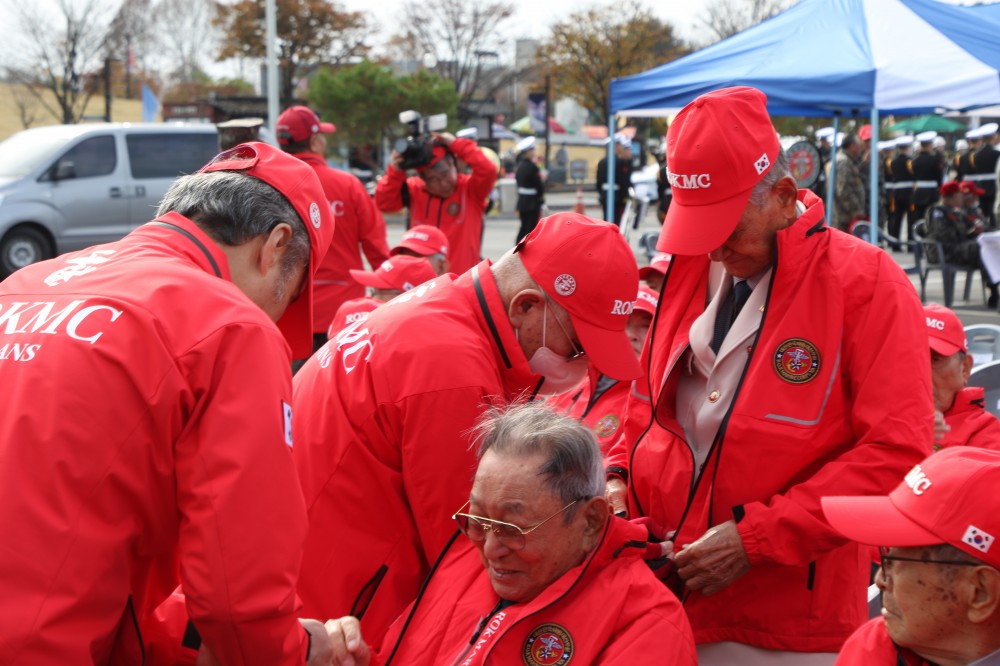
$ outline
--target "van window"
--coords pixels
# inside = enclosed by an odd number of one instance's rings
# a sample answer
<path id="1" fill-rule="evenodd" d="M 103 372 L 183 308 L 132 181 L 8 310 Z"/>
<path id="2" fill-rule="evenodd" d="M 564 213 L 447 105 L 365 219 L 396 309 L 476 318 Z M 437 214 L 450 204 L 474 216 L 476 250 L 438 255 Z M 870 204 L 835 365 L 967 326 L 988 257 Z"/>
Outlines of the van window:
<path id="1" fill-rule="evenodd" d="M 116 166 L 116 156 L 115 145 L 113 136 L 98 136 L 83 140 L 62 156 L 59 161 L 71 161 L 74 165 L 75 178 L 79 179 L 106 175 L 112 173 Z"/>
<path id="2" fill-rule="evenodd" d="M 66 137 L 58 133 L 20 132 L 0 143 L 0 178 L 21 178 L 28 175 L 44 164 L 50 162 L 58 152 L 65 148 L 67 141 Z"/>
<path id="3" fill-rule="evenodd" d="M 150 178 L 175 178 L 180 175 L 193 173 L 206 164 L 218 153 L 218 139 L 216 133 L 163 133 L 141 134 L 126 134 L 126 141 L 132 176 L 137 179 Z"/>

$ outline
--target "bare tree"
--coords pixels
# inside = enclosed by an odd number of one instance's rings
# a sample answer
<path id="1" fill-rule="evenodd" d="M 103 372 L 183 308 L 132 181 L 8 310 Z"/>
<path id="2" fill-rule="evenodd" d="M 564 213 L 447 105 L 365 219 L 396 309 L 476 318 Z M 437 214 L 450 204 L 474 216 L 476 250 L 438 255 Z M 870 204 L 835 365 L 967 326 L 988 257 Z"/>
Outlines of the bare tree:
<path id="1" fill-rule="evenodd" d="M 13 102 L 18 113 L 18 117 L 24 129 L 29 129 L 39 121 L 39 104 L 36 96 L 29 91 L 24 85 L 15 83 L 9 86 Z"/>
<path id="2" fill-rule="evenodd" d="M 121 5 L 110 26 L 105 44 L 107 56 L 119 60 L 122 64 L 122 68 L 126 73 L 126 94 L 130 97 L 134 95 L 134 90 L 131 86 L 131 74 L 146 70 L 145 63 L 150 51 L 150 46 L 156 42 L 156 34 L 153 28 L 151 12 L 152 8 L 152 0 L 123 0 Z"/>
<path id="3" fill-rule="evenodd" d="M 158 41 L 168 62 L 174 65 L 170 75 L 176 83 L 186 84 L 194 81 L 196 73 L 201 71 L 206 58 L 218 49 L 220 31 L 212 24 L 219 11 L 215 0 L 160 0 L 153 9 L 153 22 L 157 29 Z"/>
<path id="4" fill-rule="evenodd" d="M 404 6 L 402 20 L 403 30 L 393 38 L 392 43 L 396 51 L 412 60 L 423 61 L 425 65 L 436 63 L 432 68 L 436 73 L 453 82 L 460 98 L 458 105 L 460 120 L 464 121 L 472 101 L 491 97 L 511 80 L 511 72 L 499 66 L 502 51 L 507 44 L 501 35 L 502 25 L 515 13 L 513 4 L 504 0 L 479 0 L 472 2 L 461 0 L 408 0 Z"/>
<path id="5" fill-rule="evenodd" d="M 711 41 L 720 41 L 770 18 L 784 10 L 795 2 L 787 0 L 711 0 L 709 4 L 705 7 L 703 15 L 700 20 L 701 26 L 712 36 Z"/>
<path id="6" fill-rule="evenodd" d="M 99 0 L 56 0 L 52 3 L 10 1 L 7 6 L 18 24 L 12 37 L 17 43 L 13 57 L 15 62 L 7 69 L 11 80 L 20 84 L 38 100 L 39 104 L 63 123 L 74 123 L 80 120 L 90 98 L 98 84 L 99 79 L 91 75 L 99 68 L 105 52 L 104 44 L 110 17 L 106 2 Z"/>

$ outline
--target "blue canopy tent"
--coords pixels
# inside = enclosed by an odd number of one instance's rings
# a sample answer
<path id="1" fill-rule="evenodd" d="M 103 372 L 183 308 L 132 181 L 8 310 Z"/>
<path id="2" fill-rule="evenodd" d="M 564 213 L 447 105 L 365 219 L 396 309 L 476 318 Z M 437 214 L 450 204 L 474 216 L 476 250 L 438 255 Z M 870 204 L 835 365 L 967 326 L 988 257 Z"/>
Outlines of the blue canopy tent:
<path id="1" fill-rule="evenodd" d="M 671 114 L 705 92 L 732 85 L 749 85 L 765 91 L 771 115 L 833 116 L 836 128 L 840 116 L 870 116 L 874 134 L 871 140 L 876 143 L 879 112 L 931 113 L 946 109 L 965 109 L 1000 103 L 1000 23 L 991 19 L 985 11 L 945 4 L 932 0 L 804 0 L 777 16 L 718 43 L 667 64 L 611 83 L 609 131 L 614 129 L 615 116 L 652 117 Z M 873 191 L 877 184 L 877 160 L 871 161 Z M 877 196 L 872 197 L 871 217 L 877 220 Z M 874 242 L 878 225 L 871 225 Z"/>

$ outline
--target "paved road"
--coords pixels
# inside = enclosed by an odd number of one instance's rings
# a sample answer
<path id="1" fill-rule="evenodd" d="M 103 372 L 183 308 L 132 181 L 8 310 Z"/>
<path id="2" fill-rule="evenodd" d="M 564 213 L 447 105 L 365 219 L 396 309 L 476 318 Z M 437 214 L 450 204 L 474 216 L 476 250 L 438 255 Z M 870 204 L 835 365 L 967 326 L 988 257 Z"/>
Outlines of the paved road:
<path id="1" fill-rule="evenodd" d="M 1000 312 L 986 308 L 980 276 L 976 273 L 967 303 L 961 299 L 964 289 L 965 274 L 960 274 L 956 280 L 954 309 L 964 324 L 987 323 L 1000 324 Z M 487 219 L 483 250 L 486 257 L 496 260 L 513 246 L 520 222 L 514 213 L 495 212 Z M 640 265 L 647 263 L 644 253 L 639 248 L 639 238 L 643 232 L 658 231 L 660 227 L 654 212 L 649 210 L 639 229 L 630 233 L 629 239 Z M 549 193 L 546 200 L 551 212 L 572 210 L 576 201 L 576 193 Z M 934 271 L 929 276 L 926 288 L 927 302 L 943 303 L 943 282 L 939 271 Z M 396 244 L 404 231 L 404 218 L 400 216 L 388 216 L 387 221 L 390 247 Z M 599 208 L 595 191 L 583 192 L 587 215 L 602 219 L 604 214 Z M 912 267 L 914 263 L 912 255 L 904 253 L 892 253 L 893 258 L 903 267 Z M 910 277 L 918 294 L 920 289 L 919 277 L 913 272 Z"/>

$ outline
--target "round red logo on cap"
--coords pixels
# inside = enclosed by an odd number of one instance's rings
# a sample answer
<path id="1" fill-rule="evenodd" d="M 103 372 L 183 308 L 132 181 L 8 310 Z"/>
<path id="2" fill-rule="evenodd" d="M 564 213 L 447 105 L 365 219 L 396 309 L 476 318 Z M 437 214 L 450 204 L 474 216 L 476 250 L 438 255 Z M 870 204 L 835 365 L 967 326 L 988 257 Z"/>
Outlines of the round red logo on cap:
<path id="1" fill-rule="evenodd" d="M 567 274 L 561 274 L 554 279 L 554 288 L 557 294 L 561 296 L 567 297 L 573 294 L 576 288 L 576 282 L 574 276 Z"/>
<path id="2" fill-rule="evenodd" d="M 549 623 L 538 626 L 528 636 L 523 646 L 522 655 L 524 663 L 530 666 L 544 666 L 568 664 L 573 656 L 574 646 L 572 638 L 566 629 L 556 624 Z"/>
<path id="3" fill-rule="evenodd" d="M 776 349 L 773 360 L 776 372 L 782 379 L 790 383 L 799 384 L 812 380 L 818 372 L 820 365 L 820 356 L 816 346 L 806 340 L 798 338 L 792 338 L 781 343 Z"/>
<path id="4" fill-rule="evenodd" d="M 319 207 L 315 201 L 310 204 L 309 213 L 311 222 L 315 229 L 319 229 L 321 225 L 321 215 Z"/>

